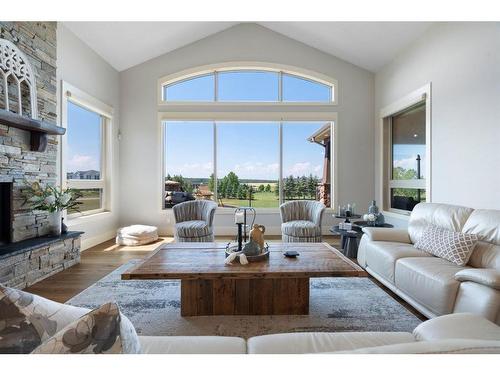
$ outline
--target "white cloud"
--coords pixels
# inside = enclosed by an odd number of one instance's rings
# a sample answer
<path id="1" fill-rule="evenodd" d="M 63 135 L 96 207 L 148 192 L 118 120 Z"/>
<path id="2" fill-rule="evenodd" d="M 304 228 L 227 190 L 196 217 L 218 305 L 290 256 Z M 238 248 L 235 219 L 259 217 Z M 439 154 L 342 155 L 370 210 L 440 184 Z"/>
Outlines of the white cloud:
<path id="1" fill-rule="evenodd" d="M 71 172 L 77 171 L 94 170 L 98 170 L 98 161 L 92 156 L 88 155 L 74 154 L 67 162 L 67 170 Z"/>
<path id="2" fill-rule="evenodd" d="M 284 176 L 290 175 L 299 176 L 312 174 L 315 175 L 320 175 L 322 172 L 322 165 L 313 165 L 309 162 L 299 162 L 294 164 L 284 172 Z"/>
<path id="3" fill-rule="evenodd" d="M 213 166 L 212 162 L 208 162 L 204 163 L 186 163 L 175 168 L 167 168 L 167 173 L 174 175 L 181 175 L 187 177 L 206 177 L 213 173 Z"/>

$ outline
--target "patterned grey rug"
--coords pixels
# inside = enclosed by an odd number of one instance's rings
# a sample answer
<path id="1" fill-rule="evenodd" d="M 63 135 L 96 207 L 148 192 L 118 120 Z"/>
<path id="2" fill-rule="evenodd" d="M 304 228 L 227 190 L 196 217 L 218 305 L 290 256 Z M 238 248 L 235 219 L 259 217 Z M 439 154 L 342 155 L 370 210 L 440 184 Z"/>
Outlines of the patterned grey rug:
<path id="1" fill-rule="evenodd" d="M 180 282 L 175 280 L 151 281 L 122 281 L 119 276 L 139 260 L 133 260 L 117 269 L 67 302 L 72 305 L 93 308 L 110 301 L 117 301 L 123 313 L 132 321 L 139 335 L 215 335 L 248 337 L 265 334 L 289 332 L 338 331 L 404 331 L 411 332 L 421 321 L 375 284 L 367 278 L 325 278 L 311 279 L 310 308 L 310 315 L 280 316 L 220 316 L 180 317 Z"/>

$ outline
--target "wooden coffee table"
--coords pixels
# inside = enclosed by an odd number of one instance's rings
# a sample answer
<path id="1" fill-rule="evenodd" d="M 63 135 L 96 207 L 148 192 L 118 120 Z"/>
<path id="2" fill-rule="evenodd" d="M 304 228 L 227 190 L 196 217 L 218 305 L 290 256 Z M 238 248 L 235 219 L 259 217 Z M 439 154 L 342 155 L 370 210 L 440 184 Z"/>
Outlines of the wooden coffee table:
<path id="1" fill-rule="evenodd" d="M 273 243 L 269 244 L 270 256 L 268 261 L 253 263 L 243 266 L 239 264 L 225 265 L 225 243 L 171 243 L 163 246 L 149 257 L 122 275 L 123 280 L 141 279 L 181 279 L 181 316 L 218 315 L 278 315 L 309 314 L 309 278 L 314 277 L 353 277 L 368 276 L 363 269 L 326 243 Z M 285 258 L 282 253 L 287 250 L 295 250 L 301 254 L 296 258 Z"/>

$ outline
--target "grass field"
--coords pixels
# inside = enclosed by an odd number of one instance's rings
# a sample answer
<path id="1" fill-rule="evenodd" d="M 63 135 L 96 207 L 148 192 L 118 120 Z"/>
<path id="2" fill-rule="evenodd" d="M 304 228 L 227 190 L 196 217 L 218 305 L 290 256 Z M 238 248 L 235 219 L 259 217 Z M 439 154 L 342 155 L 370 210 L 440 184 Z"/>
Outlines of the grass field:
<path id="1" fill-rule="evenodd" d="M 83 203 L 77 207 L 80 212 L 95 210 L 101 208 L 101 204 L 100 189 L 83 189 L 79 191 L 83 195 L 78 201 Z M 73 210 L 68 210 L 69 214 L 78 212 L 79 211 Z"/>
<path id="2" fill-rule="evenodd" d="M 254 198 L 251 203 L 251 206 L 257 208 L 277 208 L 279 205 L 279 200 L 278 196 L 276 196 L 274 192 L 254 192 Z M 231 199 L 221 199 L 222 203 L 226 206 L 232 206 L 236 207 L 243 206 L 249 206 L 249 200 Z"/>

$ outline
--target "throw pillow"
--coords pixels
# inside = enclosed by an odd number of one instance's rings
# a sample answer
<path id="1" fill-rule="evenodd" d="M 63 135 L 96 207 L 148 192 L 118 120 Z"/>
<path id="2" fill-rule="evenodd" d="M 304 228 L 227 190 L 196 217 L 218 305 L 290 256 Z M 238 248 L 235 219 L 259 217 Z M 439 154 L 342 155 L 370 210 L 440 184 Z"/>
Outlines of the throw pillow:
<path id="1" fill-rule="evenodd" d="M 68 324 L 86 313 L 87 309 L 75 307 L 58 303 L 32 294 L 11 288 L 0 286 L 0 353 L 21 354 L 28 354 L 44 341 Z"/>
<path id="2" fill-rule="evenodd" d="M 419 240 L 415 243 L 415 247 L 426 252 L 454 263 L 460 266 L 466 265 L 478 241 L 478 237 L 472 234 L 468 234 L 447 230 L 434 225 L 429 225 L 424 230 Z"/>
<path id="3" fill-rule="evenodd" d="M 128 319 L 121 314 L 116 303 L 106 303 L 100 307 L 91 311 L 76 321 L 70 324 L 58 332 L 52 337 L 45 341 L 32 352 L 34 354 L 135 354 L 140 353 L 140 345 L 138 337 L 134 328 Z"/>

